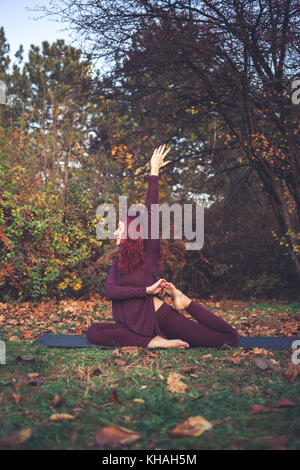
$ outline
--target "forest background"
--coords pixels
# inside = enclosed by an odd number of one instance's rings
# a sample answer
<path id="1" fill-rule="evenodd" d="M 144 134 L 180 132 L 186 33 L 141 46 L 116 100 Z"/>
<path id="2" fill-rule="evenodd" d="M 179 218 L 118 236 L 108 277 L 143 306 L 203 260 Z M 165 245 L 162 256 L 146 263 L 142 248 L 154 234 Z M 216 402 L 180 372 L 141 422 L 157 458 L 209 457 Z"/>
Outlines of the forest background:
<path id="1" fill-rule="evenodd" d="M 89 51 L 71 47 L 62 40 L 51 43 L 44 41 L 42 48 L 32 45 L 26 59 L 21 45 L 12 65 L 4 29 L 0 28 L 0 80 L 6 85 L 6 104 L 0 104 L 0 295 L 3 302 L 71 298 L 87 298 L 94 293 L 102 294 L 111 261 L 116 252 L 115 240 L 99 240 L 96 234 L 97 218 L 96 211 L 99 204 L 113 204 L 117 211 L 119 195 L 128 195 L 129 203 L 144 202 L 150 158 L 155 147 L 164 143 L 173 147 L 169 155 L 172 161 L 160 175 L 160 203 L 204 204 L 204 247 L 195 251 L 185 250 L 184 240 L 162 240 L 161 275 L 189 295 L 206 298 L 269 298 L 299 300 L 300 265 L 299 260 L 300 221 L 299 106 L 291 100 L 292 84 L 299 73 L 299 1 L 230 2 L 188 2 L 127 2 L 125 11 L 120 2 L 112 2 L 110 10 L 102 10 L 102 3 L 89 0 L 87 9 L 78 2 L 68 2 L 81 10 L 81 22 L 68 10 L 68 21 L 92 39 L 93 46 Z M 95 66 L 95 60 L 103 54 L 112 65 L 108 74 Z"/>

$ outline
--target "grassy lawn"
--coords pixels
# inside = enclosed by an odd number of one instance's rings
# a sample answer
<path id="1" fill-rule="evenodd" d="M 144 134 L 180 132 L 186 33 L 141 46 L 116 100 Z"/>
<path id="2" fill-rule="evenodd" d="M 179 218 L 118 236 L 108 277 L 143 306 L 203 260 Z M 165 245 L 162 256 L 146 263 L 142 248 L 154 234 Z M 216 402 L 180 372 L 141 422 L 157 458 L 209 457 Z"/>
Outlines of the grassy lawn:
<path id="1" fill-rule="evenodd" d="M 291 376 L 291 351 L 276 351 L 233 349 L 229 347 L 221 349 L 203 348 L 187 350 L 150 350 L 139 348 L 105 350 L 93 349 L 65 349 L 31 346 L 32 340 L 44 332 L 85 333 L 79 327 L 110 316 L 109 305 L 97 299 L 87 305 L 82 303 L 75 308 L 77 302 L 35 306 L 9 306 L 2 304 L 2 329 L 0 338 L 6 342 L 6 365 L 0 365 L 0 414 L 1 420 L 0 439 L 28 427 L 32 430 L 31 437 L 15 448 L 22 449 L 106 449 L 95 441 L 96 432 L 104 426 L 118 425 L 138 433 L 140 437 L 134 443 L 122 445 L 122 449 L 263 449 L 275 448 L 300 449 L 300 381 L 299 366 L 294 367 L 294 375 Z M 299 304 L 270 304 L 226 300 L 221 302 L 202 302 L 210 309 L 230 322 L 242 335 L 300 336 L 297 315 Z M 170 434 L 174 427 L 191 417 L 200 415 L 211 423 L 212 428 L 195 437 L 175 437 Z M 180 391 L 174 391 L 170 385 L 173 372 L 181 374 L 180 379 L 186 386 Z M 264 370 L 259 368 L 257 358 L 269 359 L 270 367 Z M 49 419 L 56 414 L 69 414 L 72 418 L 55 421 Z M 40 317 L 33 313 L 40 311 Z"/>

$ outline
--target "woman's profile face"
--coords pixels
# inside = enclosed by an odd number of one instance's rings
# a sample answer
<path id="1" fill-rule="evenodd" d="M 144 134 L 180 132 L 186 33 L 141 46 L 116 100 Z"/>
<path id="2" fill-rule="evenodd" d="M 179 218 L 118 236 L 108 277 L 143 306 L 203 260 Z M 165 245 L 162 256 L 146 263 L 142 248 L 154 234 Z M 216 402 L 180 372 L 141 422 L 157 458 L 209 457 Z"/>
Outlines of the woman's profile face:
<path id="1" fill-rule="evenodd" d="M 116 238 L 116 245 L 119 245 L 121 243 L 121 239 L 124 232 L 124 222 L 120 221 L 118 227 L 114 233 L 114 235 Z"/>

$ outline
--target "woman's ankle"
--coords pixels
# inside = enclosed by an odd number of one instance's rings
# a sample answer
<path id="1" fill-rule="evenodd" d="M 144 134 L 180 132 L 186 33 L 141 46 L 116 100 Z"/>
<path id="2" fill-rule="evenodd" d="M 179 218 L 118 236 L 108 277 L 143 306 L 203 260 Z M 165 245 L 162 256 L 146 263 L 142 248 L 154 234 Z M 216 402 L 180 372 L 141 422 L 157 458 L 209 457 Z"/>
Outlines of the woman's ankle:
<path id="1" fill-rule="evenodd" d="M 182 296 L 184 300 L 184 307 L 185 309 L 188 308 L 188 307 L 192 301 L 192 299 L 191 299 L 180 291 L 179 291 Z"/>

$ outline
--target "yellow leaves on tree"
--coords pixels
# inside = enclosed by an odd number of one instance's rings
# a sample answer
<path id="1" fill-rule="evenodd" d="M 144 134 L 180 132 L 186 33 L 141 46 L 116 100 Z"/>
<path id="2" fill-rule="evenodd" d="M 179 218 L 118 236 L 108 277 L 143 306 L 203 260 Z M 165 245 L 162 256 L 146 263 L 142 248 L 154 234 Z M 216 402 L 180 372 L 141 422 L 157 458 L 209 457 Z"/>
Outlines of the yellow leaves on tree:
<path id="1" fill-rule="evenodd" d="M 124 167 L 127 170 L 132 168 L 133 158 L 132 153 L 131 155 L 128 151 L 128 147 L 126 145 L 120 144 L 121 145 L 117 145 L 113 146 L 112 150 L 112 154 Z"/>

